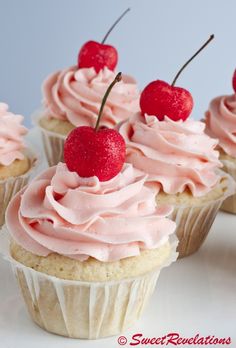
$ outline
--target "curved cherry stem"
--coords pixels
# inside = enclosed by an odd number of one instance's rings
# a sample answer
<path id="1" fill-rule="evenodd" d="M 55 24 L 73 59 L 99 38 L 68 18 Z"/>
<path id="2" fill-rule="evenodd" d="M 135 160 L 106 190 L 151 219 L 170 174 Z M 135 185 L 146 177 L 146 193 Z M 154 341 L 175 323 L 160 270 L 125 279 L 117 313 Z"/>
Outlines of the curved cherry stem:
<path id="1" fill-rule="evenodd" d="M 127 13 L 128 12 L 130 11 L 130 8 L 127 8 L 114 23 L 110 28 L 101 42 L 103 44 L 104 44 L 108 36 L 109 36 L 111 32 L 118 23 Z"/>
<path id="2" fill-rule="evenodd" d="M 109 86 L 102 100 L 101 106 L 99 112 L 97 120 L 95 127 L 95 131 L 97 131 L 98 130 L 100 121 L 104 107 L 106 103 L 108 97 L 113 87 L 117 82 L 121 81 L 122 77 L 122 73 L 120 71 L 116 76 L 112 83 Z"/>
<path id="3" fill-rule="evenodd" d="M 186 67 L 200 52 L 214 39 L 214 35 L 212 34 L 209 38 L 200 48 L 187 62 L 183 65 L 176 75 L 171 85 L 172 86 L 174 86 L 178 78 L 182 72 Z"/>

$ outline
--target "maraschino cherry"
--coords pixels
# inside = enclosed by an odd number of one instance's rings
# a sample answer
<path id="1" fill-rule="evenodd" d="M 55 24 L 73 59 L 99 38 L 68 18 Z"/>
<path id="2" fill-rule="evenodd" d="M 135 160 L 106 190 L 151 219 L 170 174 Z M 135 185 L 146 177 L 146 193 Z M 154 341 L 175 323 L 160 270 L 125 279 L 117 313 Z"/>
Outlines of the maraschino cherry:
<path id="1" fill-rule="evenodd" d="M 193 99 L 191 93 L 185 89 L 180 87 L 175 87 L 175 84 L 179 76 L 188 64 L 205 48 L 214 37 L 212 34 L 210 37 L 198 51 L 186 62 L 178 72 L 175 77 L 171 85 L 166 82 L 159 80 L 154 81 L 148 84 L 144 89 L 141 94 L 140 99 L 140 107 L 143 115 L 154 115 L 161 121 L 167 116 L 175 121 L 183 119 L 183 121 L 187 119 L 191 112 L 193 107 Z"/>
<path id="2" fill-rule="evenodd" d="M 233 87 L 233 88 L 236 94 L 236 69 L 235 69 L 232 81 Z"/>
<path id="3" fill-rule="evenodd" d="M 65 142 L 64 149 L 64 158 L 68 168 L 71 171 L 77 172 L 80 177 L 88 177 L 97 176 L 100 181 L 106 181 L 111 179 L 117 175 L 121 170 L 125 161 L 125 142 L 123 138 L 116 130 L 103 127 L 99 128 L 99 124 L 105 103 L 110 92 L 114 85 L 121 80 L 122 75 L 119 72 L 108 88 L 103 98 L 97 121 L 95 128 L 85 126 L 77 127 L 70 133 Z"/>
<path id="4" fill-rule="evenodd" d="M 108 68 L 113 71 L 116 67 L 118 60 L 118 53 L 115 47 L 108 45 L 104 44 L 107 38 L 113 29 L 117 24 L 126 14 L 131 8 L 127 8 L 122 14 L 115 22 L 108 31 L 101 43 L 94 41 L 89 41 L 84 44 L 80 50 L 78 57 L 78 68 L 88 68 L 93 67 L 97 73 L 106 66 Z"/>

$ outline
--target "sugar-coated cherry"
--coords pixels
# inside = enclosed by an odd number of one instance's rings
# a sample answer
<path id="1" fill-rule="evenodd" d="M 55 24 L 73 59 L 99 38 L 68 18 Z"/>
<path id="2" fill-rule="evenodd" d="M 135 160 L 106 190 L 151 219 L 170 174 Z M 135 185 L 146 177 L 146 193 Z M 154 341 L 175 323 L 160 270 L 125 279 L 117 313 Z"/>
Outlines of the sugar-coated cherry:
<path id="1" fill-rule="evenodd" d="M 94 68 L 97 73 L 102 69 L 106 67 L 113 71 L 116 68 L 118 60 L 118 53 L 115 47 L 97 42 L 95 41 L 87 41 L 82 47 L 79 53 L 78 58 L 78 67 L 81 68 L 87 68 L 94 67 Z"/>
<path id="2" fill-rule="evenodd" d="M 64 147 L 64 155 L 65 161 L 69 170 L 77 172 L 82 177 L 88 177 L 97 176 L 100 181 L 106 181 L 117 175 L 122 169 L 125 159 L 125 142 L 123 138 L 116 130 L 107 128 L 95 130 L 94 128 L 86 126 L 82 126 L 77 128 L 76 128 L 69 134 Z"/>
<path id="3" fill-rule="evenodd" d="M 175 121 L 182 119 L 183 121 L 187 119 L 191 112 L 193 107 L 193 99 L 189 91 L 185 89 L 178 87 L 172 86 L 165 82 L 160 80 L 157 80 L 150 83 L 146 86 L 141 94 L 140 99 L 140 106 L 142 114 L 155 115 L 161 122 L 164 118 L 164 116 L 168 116 L 170 118 Z"/>
<path id="4" fill-rule="evenodd" d="M 115 83 L 119 82 L 121 79 L 121 73 L 118 73 L 114 81 L 110 85 L 107 90 L 102 101 L 97 121 L 95 128 L 87 126 L 76 127 L 68 136 L 65 142 L 64 149 L 64 158 L 69 170 L 77 172 L 79 176 L 86 177 L 97 176 L 100 181 L 106 181 L 111 179 L 117 175 L 121 170 L 125 161 L 125 152 L 126 148 L 124 138 L 116 130 L 103 127 L 99 128 L 99 123 L 105 103 L 110 92 Z"/>
<path id="5" fill-rule="evenodd" d="M 233 76 L 232 82 L 233 88 L 236 94 L 236 68 L 235 70 Z"/>
<path id="6" fill-rule="evenodd" d="M 179 76 L 188 64 L 205 48 L 214 37 L 212 34 L 210 37 L 200 48 L 181 68 L 176 75 L 171 85 L 164 81 L 158 80 L 152 82 L 147 85 L 142 92 L 140 98 L 140 108 L 143 115 L 154 115 L 161 121 L 167 116 L 175 121 L 181 120 L 185 121 L 189 116 L 192 110 L 193 106 L 193 99 L 191 93 L 185 89 L 180 87 L 176 87 L 175 84 Z"/>
<path id="7" fill-rule="evenodd" d="M 89 68 L 93 67 L 98 74 L 101 69 L 106 67 L 113 71 L 116 68 L 118 60 L 118 53 L 115 47 L 105 44 L 107 38 L 113 29 L 117 24 L 126 14 L 131 8 L 126 9 L 114 23 L 108 31 L 102 41 L 103 42 L 90 41 L 86 42 L 81 48 L 78 55 L 78 68 Z"/>

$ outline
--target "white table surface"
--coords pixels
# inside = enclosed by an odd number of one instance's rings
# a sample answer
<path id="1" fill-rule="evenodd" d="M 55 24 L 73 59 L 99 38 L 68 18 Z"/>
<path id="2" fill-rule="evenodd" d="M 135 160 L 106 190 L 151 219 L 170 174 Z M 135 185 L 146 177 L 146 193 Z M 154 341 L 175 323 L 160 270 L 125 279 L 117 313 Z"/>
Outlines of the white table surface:
<path id="1" fill-rule="evenodd" d="M 154 294 L 141 320 L 132 328 L 128 331 L 123 333 L 127 338 L 128 342 L 124 347 L 128 347 L 132 336 L 137 333 L 142 333 L 144 337 L 161 337 L 172 332 L 179 333 L 181 337 L 192 337 L 198 333 L 202 336 L 213 335 L 220 338 L 231 337 L 232 343 L 229 347 L 236 347 L 236 216 L 224 213 L 219 213 L 213 225 L 207 240 L 199 252 L 175 263 L 162 271 Z M 76 348 L 81 347 L 85 348 L 96 347 L 108 348 L 119 347 L 116 337 L 91 341 L 70 339 L 47 333 L 35 325 L 30 319 L 26 310 L 10 267 L 5 261 L 0 260 L 0 348 Z M 180 347 L 190 347 L 190 345 L 180 345 Z M 205 347 L 220 347 L 209 345 Z"/>

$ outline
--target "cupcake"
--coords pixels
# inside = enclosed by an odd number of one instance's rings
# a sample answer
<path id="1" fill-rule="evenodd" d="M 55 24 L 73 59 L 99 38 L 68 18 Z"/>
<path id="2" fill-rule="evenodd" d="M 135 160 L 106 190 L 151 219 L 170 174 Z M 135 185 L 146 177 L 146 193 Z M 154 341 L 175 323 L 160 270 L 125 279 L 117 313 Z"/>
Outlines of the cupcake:
<path id="1" fill-rule="evenodd" d="M 63 70 L 52 75 L 46 80 L 43 86 L 43 100 L 44 107 L 37 116 L 37 124 L 40 128 L 42 134 L 45 152 L 49 164 L 52 165 L 56 164 L 63 159 L 63 148 L 66 137 L 72 129 L 80 125 L 95 126 L 96 121 L 102 97 L 108 86 L 113 81 L 116 74 L 112 71 L 105 67 L 97 74 L 94 68 L 79 68 L 73 65 L 73 67 Z M 124 75 L 121 84 L 116 86 L 112 92 L 105 108 L 102 122 L 102 126 L 113 127 L 121 121 L 128 118 L 139 110 L 138 99 L 139 101 L 139 94 L 135 80 L 131 77 Z"/>
<path id="2" fill-rule="evenodd" d="M 66 162 L 50 168 L 36 178 L 11 201 L 6 214 L 6 225 L 11 237 L 9 258 L 13 265 L 28 310 L 33 320 L 41 327 L 50 332 L 69 337 L 94 339 L 117 334 L 129 327 L 139 318 L 154 289 L 160 270 L 176 259 L 176 242 L 172 240 L 176 224 L 168 218 L 172 209 L 167 205 L 157 208 L 154 191 L 145 186 L 146 175 L 137 173 L 131 164 L 125 164 L 125 141 L 116 130 L 102 127 L 98 127 L 109 91 L 121 78 L 120 72 L 109 87 L 102 102 L 95 128 L 83 126 L 74 129 L 65 141 L 64 156 Z"/>
<path id="3" fill-rule="evenodd" d="M 224 200 L 234 192 L 235 186 L 232 178 L 223 172 L 218 171 L 221 166 L 217 149 L 217 140 L 211 138 L 204 133 L 205 123 L 188 119 L 193 106 L 193 99 L 190 93 L 186 89 L 174 86 L 179 72 L 171 85 L 163 81 L 157 80 L 152 82 L 146 86 L 141 94 L 140 101 L 141 113 L 138 113 L 118 126 L 118 130 L 125 140 L 127 148 L 126 153 L 126 162 L 130 163 L 140 172 L 148 175 L 146 184 L 155 191 L 158 205 L 163 204 L 171 204 L 175 207 L 171 217 L 177 224 L 176 234 L 179 240 L 178 252 L 180 257 L 190 255 L 199 249 L 206 237 L 214 220 L 219 208 Z"/>
<path id="4" fill-rule="evenodd" d="M 75 172 L 70 172 L 65 164 L 59 163 L 56 167 L 52 167 L 32 181 L 27 188 L 15 196 L 8 209 L 6 217 L 7 228 L 11 235 L 10 253 L 14 263 L 15 272 L 28 310 L 34 322 L 47 331 L 68 337 L 93 339 L 117 334 L 129 327 L 139 318 L 154 289 L 160 270 L 176 258 L 174 251 L 176 246 L 170 239 L 176 224 L 167 218 L 171 211 L 169 207 L 156 208 L 154 192 L 144 186 L 146 176 L 136 176 L 132 165 L 126 164 L 118 175 L 110 180 L 102 182 L 96 177 L 82 178 Z"/>
<path id="5" fill-rule="evenodd" d="M 236 180 L 236 70 L 233 78 L 233 85 L 235 93 L 231 95 L 220 96 L 213 99 L 210 104 L 208 110 L 205 115 L 206 131 L 209 135 L 220 140 L 218 146 L 220 154 L 220 159 L 223 164 L 223 170 L 228 173 Z M 226 199 L 222 205 L 221 209 L 228 212 L 236 214 L 236 193 Z"/>
<path id="6" fill-rule="evenodd" d="M 174 121 L 167 117 L 160 121 L 154 116 L 137 114 L 130 119 L 122 123 L 119 127 L 120 134 L 124 137 L 127 145 L 126 156 L 126 162 L 130 163 L 141 172 L 148 174 L 147 185 L 157 193 L 157 204 L 172 204 L 175 208 L 171 217 L 176 221 L 177 225 L 176 233 L 179 240 L 178 252 L 181 258 L 197 251 L 205 239 L 215 218 L 217 212 L 224 199 L 231 194 L 233 184 L 231 178 L 225 174 L 215 170 L 221 166 L 216 149 L 217 141 L 211 138 L 204 133 L 205 124 L 201 122 L 192 120 L 181 121 Z"/>
<path id="7" fill-rule="evenodd" d="M 27 148 L 24 142 L 24 137 L 28 131 L 22 124 L 23 116 L 14 114 L 8 111 L 8 106 L 4 103 L 0 103 L 0 206 L 0 226 L 3 226 L 5 211 L 9 202 L 16 192 L 18 192 L 22 187 L 26 185 L 32 173 L 32 170 L 35 166 L 36 162 L 36 158 L 32 151 Z"/>
<path id="8" fill-rule="evenodd" d="M 47 78 L 43 84 L 43 109 L 36 113 L 36 123 L 41 129 L 46 156 L 49 164 L 54 165 L 63 160 L 63 148 L 65 139 L 71 130 L 79 126 L 95 126 L 97 116 L 100 106 L 101 100 L 108 86 L 114 79 L 116 75 L 115 69 L 117 64 L 118 56 L 117 50 L 112 46 L 104 44 L 104 40 L 100 43 L 93 41 L 89 41 L 82 46 L 78 56 L 78 64 L 52 74 Z M 101 125 L 108 127 L 113 127 L 119 122 L 128 118 L 139 110 L 139 91 L 135 80 L 131 77 L 124 74 L 121 83 L 114 88 L 105 107 Z"/>

